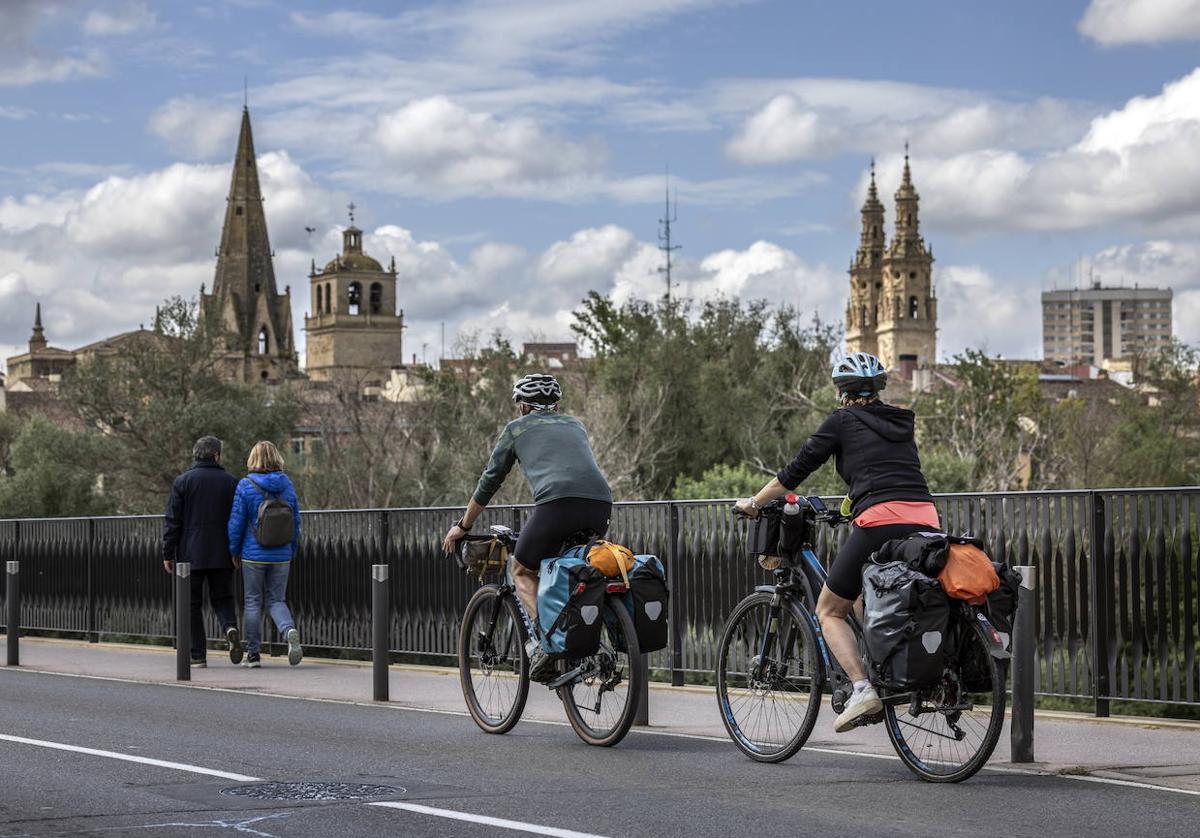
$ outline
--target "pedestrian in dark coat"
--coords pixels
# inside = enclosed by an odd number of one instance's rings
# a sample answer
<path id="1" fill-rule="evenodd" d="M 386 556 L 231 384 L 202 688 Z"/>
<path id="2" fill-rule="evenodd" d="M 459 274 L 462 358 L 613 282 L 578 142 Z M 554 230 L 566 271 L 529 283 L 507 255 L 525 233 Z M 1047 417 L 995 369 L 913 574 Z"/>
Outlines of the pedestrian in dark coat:
<path id="1" fill-rule="evenodd" d="M 235 562 L 228 549 L 227 530 L 230 512 L 238 480 L 221 466 L 222 442 L 214 436 L 204 436 L 196 442 L 193 449 L 194 462 L 191 468 L 175 479 L 167 506 L 163 530 L 163 564 L 168 573 L 174 574 L 176 561 L 190 563 L 191 659 L 193 667 L 207 666 L 207 644 L 202 611 L 204 587 L 207 581 L 210 604 L 218 619 L 222 633 L 228 642 L 230 659 L 235 665 L 241 663 L 243 648 L 238 630 L 233 590 Z"/>

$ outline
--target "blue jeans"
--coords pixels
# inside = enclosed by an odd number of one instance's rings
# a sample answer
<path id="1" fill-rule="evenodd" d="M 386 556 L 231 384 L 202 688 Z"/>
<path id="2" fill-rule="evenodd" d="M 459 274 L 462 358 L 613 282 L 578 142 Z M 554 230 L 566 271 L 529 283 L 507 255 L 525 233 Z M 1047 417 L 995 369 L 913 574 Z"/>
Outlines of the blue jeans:
<path id="1" fill-rule="evenodd" d="M 291 562 L 276 562 L 262 563 L 242 562 L 245 596 L 244 620 L 247 654 L 256 654 L 260 653 L 263 600 L 265 595 L 268 610 L 281 636 L 294 626 L 294 621 L 285 600 L 286 590 Z"/>

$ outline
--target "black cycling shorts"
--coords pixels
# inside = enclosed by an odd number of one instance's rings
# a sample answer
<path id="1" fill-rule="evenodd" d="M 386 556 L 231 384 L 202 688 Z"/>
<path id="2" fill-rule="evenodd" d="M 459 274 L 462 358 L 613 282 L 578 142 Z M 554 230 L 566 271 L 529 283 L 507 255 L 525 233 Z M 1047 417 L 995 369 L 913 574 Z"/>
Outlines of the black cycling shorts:
<path id="1" fill-rule="evenodd" d="M 871 555 L 889 540 L 907 537 L 916 533 L 930 531 L 930 526 L 917 524 L 891 524 L 880 526 L 861 528 L 856 525 L 851 527 L 850 535 L 838 552 L 829 569 L 826 587 L 834 594 L 848 600 L 855 600 L 862 591 L 862 570 Z"/>
<path id="2" fill-rule="evenodd" d="M 603 536 L 607 531 L 611 514 L 612 503 L 608 501 L 579 498 L 562 498 L 537 505 L 521 527 L 514 558 L 527 569 L 538 571 L 543 560 L 559 556 L 566 539 L 582 530 L 591 530 L 598 536 Z"/>

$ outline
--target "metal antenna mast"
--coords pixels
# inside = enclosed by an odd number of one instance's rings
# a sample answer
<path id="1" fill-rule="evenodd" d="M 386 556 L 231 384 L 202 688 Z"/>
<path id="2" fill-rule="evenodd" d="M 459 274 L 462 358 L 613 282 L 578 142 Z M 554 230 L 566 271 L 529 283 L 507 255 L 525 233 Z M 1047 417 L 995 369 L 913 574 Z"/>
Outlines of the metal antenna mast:
<path id="1" fill-rule="evenodd" d="M 660 229 L 658 235 L 660 244 L 658 249 L 664 253 L 665 259 L 664 265 L 658 268 L 658 272 L 665 276 L 666 284 L 665 300 L 669 303 L 671 298 L 672 280 L 672 268 L 673 252 L 681 248 L 679 244 L 672 245 L 671 225 L 677 221 L 677 199 L 673 211 L 669 183 L 669 167 L 666 174 L 665 198 L 665 212 L 664 217 L 659 219 Z"/>

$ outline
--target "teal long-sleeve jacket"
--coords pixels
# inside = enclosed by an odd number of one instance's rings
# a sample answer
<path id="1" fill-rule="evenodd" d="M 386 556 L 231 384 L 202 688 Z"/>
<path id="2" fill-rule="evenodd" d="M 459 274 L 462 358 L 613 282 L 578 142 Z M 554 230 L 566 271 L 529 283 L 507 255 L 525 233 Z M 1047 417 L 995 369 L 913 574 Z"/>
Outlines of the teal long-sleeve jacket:
<path id="1" fill-rule="evenodd" d="M 504 428 L 473 496 L 476 502 L 486 506 L 498 490 L 515 463 L 519 463 L 532 492 L 535 505 L 563 498 L 578 498 L 612 501 L 610 488 L 596 461 L 583 425 L 573 417 L 553 412 L 535 412 L 514 420 Z"/>

